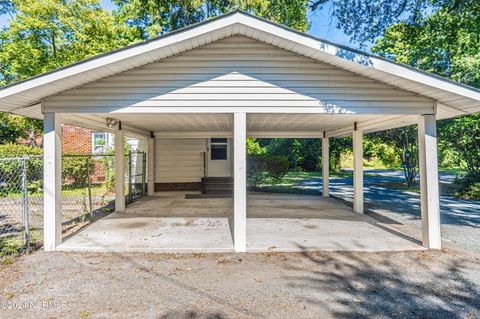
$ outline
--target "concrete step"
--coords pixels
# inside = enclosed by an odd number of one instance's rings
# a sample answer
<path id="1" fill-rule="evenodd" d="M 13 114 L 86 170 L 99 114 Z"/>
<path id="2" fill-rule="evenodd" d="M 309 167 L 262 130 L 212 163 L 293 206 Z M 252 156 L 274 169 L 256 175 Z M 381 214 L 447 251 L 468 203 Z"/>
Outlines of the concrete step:
<path id="1" fill-rule="evenodd" d="M 205 189 L 203 193 L 206 194 L 233 194 L 233 189 Z"/>
<path id="2" fill-rule="evenodd" d="M 205 188 L 211 188 L 215 189 L 220 188 L 233 188 L 233 183 L 204 183 L 203 186 Z"/>
<path id="3" fill-rule="evenodd" d="M 202 183 L 233 183 L 233 177 L 203 177 L 202 179 Z"/>
<path id="4" fill-rule="evenodd" d="M 205 194 L 217 195 L 222 194 L 233 194 L 233 177 L 203 177 L 202 180 L 202 193 Z"/>
<path id="5" fill-rule="evenodd" d="M 233 196 L 233 194 L 221 193 L 223 194 L 185 194 L 185 198 L 188 199 L 201 199 L 206 198 L 204 199 L 211 198 L 232 198 Z"/>

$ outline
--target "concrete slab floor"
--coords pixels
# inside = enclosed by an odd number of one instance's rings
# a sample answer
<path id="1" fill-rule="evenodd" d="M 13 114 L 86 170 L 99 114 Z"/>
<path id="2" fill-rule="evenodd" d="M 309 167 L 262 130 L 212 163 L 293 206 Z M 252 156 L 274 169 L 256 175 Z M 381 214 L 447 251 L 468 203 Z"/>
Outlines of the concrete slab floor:
<path id="1" fill-rule="evenodd" d="M 122 213 L 114 213 L 90 225 L 68 238 L 57 249 L 62 251 L 128 252 L 132 251 L 155 252 L 226 252 L 234 250 L 228 219 L 233 211 L 233 198 L 205 199 L 185 199 L 182 192 L 156 193 L 157 194 L 139 200 L 131 205 Z M 262 193 L 249 193 L 247 209 L 247 252 L 272 251 L 296 251 L 313 250 L 336 251 L 373 251 L 414 250 L 423 249 L 419 242 L 400 232 L 390 225 L 381 223 L 371 217 L 352 213 L 351 208 L 334 199 L 325 199 L 320 196 Z"/>
<path id="2" fill-rule="evenodd" d="M 64 241 L 56 250 L 63 251 L 129 252 L 230 252 L 234 251 L 232 239 L 228 222 L 228 216 L 231 211 L 232 199 L 205 200 L 201 199 L 184 199 L 184 193 L 176 192 L 166 192 L 143 198 L 129 205 L 124 212 L 114 213 L 93 223 Z"/>

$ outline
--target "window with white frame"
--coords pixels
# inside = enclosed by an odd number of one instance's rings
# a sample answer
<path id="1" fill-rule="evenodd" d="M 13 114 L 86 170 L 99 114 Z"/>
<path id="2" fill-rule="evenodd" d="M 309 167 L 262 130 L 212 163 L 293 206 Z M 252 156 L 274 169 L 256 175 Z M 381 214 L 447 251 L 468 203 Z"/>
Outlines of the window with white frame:
<path id="1" fill-rule="evenodd" d="M 107 149 L 109 144 L 109 134 L 108 134 L 104 132 L 95 132 L 93 133 L 92 134 L 92 153 L 95 154 L 100 154 L 104 153 Z"/>

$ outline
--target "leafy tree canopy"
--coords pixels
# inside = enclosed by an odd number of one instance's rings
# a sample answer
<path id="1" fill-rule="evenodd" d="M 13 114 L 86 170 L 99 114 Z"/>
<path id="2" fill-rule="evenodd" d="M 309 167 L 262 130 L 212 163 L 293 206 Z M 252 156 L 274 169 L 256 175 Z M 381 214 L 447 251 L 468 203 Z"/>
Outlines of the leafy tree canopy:
<path id="1" fill-rule="evenodd" d="M 12 13 L 12 18 L 9 25 L 0 32 L 0 84 L 6 84 L 26 78 L 60 67 L 67 65 L 104 52 L 126 45 L 132 41 L 132 37 L 125 26 L 117 24 L 109 11 L 101 8 L 99 0 L 45 0 L 41 1 L 31 0 L 14 0 L 10 1 L 3 1 L 3 10 Z"/>
<path id="2" fill-rule="evenodd" d="M 422 19 L 416 24 L 404 22 L 395 24 L 387 28 L 383 37 L 378 39 L 372 51 L 392 59 L 449 78 L 453 80 L 480 88 L 480 2 L 476 0 L 466 0 L 454 10 L 449 6 L 445 5 L 435 13 Z M 443 121 L 440 122 L 438 127 L 440 150 L 447 150 L 454 155 L 453 161 L 464 168 L 468 174 L 467 179 L 469 185 L 473 185 L 480 180 L 480 116 L 476 114 Z M 470 192 L 467 184 L 465 191 Z"/>
<path id="3" fill-rule="evenodd" d="M 12 115 L 5 113 L 0 113 L 0 144 L 12 143 L 16 141 L 16 138 L 22 138 L 29 139 L 31 146 L 36 146 L 36 138 L 38 133 L 42 131 L 42 121 L 26 117 Z"/>
<path id="4" fill-rule="evenodd" d="M 378 39 L 372 51 L 394 60 L 467 84 L 480 87 L 480 35 L 480 1 L 471 1 L 453 13 L 449 7 L 444 7 L 436 13 L 420 21 L 418 25 L 402 22 L 386 28 L 384 37 Z"/>
<path id="5" fill-rule="evenodd" d="M 115 12 L 116 17 L 135 30 L 135 35 L 143 39 L 148 39 L 207 19 L 236 9 L 241 9 L 252 13 L 256 15 L 301 31 L 306 31 L 309 27 L 309 23 L 307 17 L 307 13 L 309 6 L 308 0 L 188 0 L 164 1 L 152 0 L 112 0 L 119 7 Z"/>
<path id="6" fill-rule="evenodd" d="M 377 37 L 383 35 L 384 30 L 388 27 L 399 22 L 405 22 L 411 25 L 420 25 L 425 17 L 435 13 L 439 10 L 447 9 L 454 14 L 458 11 L 460 11 L 473 2 L 478 2 L 478 0 L 400 0 L 396 1 L 388 0 L 312 0 L 309 8 L 313 11 L 320 9 L 329 4 L 332 8 L 331 16 L 336 19 L 336 27 L 340 29 L 354 41 L 363 46 Z"/>

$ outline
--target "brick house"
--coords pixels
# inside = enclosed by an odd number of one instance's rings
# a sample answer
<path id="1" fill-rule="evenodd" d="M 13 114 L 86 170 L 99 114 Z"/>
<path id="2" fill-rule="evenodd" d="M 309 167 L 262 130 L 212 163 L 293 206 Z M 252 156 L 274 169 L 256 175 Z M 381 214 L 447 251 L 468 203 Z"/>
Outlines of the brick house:
<path id="1" fill-rule="evenodd" d="M 84 155 L 103 154 L 113 146 L 111 134 L 104 132 L 98 132 L 90 129 L 69 125 L 62 125 L 62 152 L 66 154 Z M 92 178 L 93 183 L 105 181 L 105 172 L 103 160 L 99 158 L 97 159 L 94 158 L 95 162 L 94 171 Z"/>
<path id="2" fill-rule="evenodd" d="M 69 125 L 62 125 L 62 152 L 67 153 L 83 155 L 98 154 L 102 154 L 109 148 L 112 146 L 112 139 L 109 133 L 101 132 L 97 132 L 90 129 Z"/>

